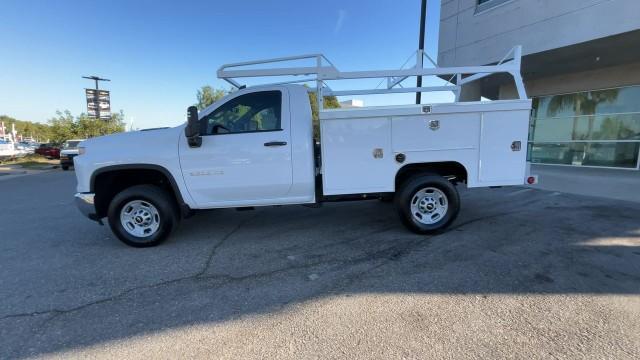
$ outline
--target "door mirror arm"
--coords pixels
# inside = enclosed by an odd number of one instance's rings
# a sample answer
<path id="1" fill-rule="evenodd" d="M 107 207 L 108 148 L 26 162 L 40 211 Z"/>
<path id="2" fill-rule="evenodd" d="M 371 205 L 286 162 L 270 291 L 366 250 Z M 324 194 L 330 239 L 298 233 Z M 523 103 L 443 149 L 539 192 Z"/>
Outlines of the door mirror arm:
<path id="1" fill-rule="evenodd" d="M 202 143 L 202 139 L 200 133 L 200 124 L 198 116 L 198 109 L 194 106 L 190 106 L 187 110 L 187 123 L 185 129 L 185 135 L 187 139 L 188 145 L 193 148 L 194 147 L 200 147 Z"/>

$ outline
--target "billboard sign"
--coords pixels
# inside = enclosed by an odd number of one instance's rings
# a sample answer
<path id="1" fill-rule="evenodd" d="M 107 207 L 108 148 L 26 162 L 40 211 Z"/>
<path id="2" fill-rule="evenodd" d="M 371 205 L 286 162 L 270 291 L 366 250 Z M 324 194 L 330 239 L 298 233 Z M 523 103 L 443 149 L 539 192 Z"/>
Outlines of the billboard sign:
<path id="1" fill-rule="evenodd" d="M 95 119 L 99 118 L 100 119 L 107 120 L 111 119 L 110 98 L 110 94 L 108 90 L 85 89 L 86 96 L 87 102 L 87 110 L 88 116 Z"/>

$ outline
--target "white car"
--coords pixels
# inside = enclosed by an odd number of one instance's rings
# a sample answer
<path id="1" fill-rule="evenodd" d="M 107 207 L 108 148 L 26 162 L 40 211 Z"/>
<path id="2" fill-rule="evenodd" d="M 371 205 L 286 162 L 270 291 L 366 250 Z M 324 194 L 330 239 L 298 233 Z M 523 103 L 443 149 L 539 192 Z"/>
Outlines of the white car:
<path id="1" fill-rule="evenodd" d="M 72 166 L 74 166 L 74 158 L 79 154 L 79 150 L 78 145 L 86 139 L 71 139 L 73 140 L 68 140 L 63 143 L 60 153 L 60 165 L 62 170 L 66 171 Z"/>
<path id="2" fill-rule="evenodd" d="M 137 247 L 153 246 L 166 239 L 182 218 L 199 209 L 226 208 L 246 208 L 275 205 L 314 204 L 328 201 L 361 200 L 393 196 L 401 220 L 409 230 L 422 234 L 437 231 L 447 227 L 457 216 L 461 204 L 455 184 L 464 183 L 470 188 L 513 185 L 536 182 L 536 177 L 529 177 L 526 156 L 531 101 L 526 98 L 519 74 L 519 62 L 491 67 L 475 67 L 467 69 L 406 69 L 399 72 L 383 72 L 389 75 L 485 72 L 507 72 L 514 75 L 521 99 L 501 101 L 320 110 L 320 148 L 318 153 L 314 144 L 311 109 L 308 94 L 309 88 L 294 84 L 273 84 L 239 89 L 198 113 L 194 106 L 188 109 L 188 123 L 177 127 L 124 133 L 89 139 L 80 144 L 80 155 L 75 158 L 77 185 L 76 201 L 81 211 L 90 218 L 99 222 L 106 217 L 113 232 L 125 243 Z M 226 65 L 218 72 L 218 76 L 237 84 L 231 77 L 289 74 L 315 73 L 324 78 L 373 77 L 381 72 L 342 73 L 332 67 L 254 70 L 225 70 L 230 68 L 259 62 Z M 327 91 L 318 80 L 318 92 Z"/>
<path id="3" fill-rule="evenodd" d="M 16 156 L 17 152 L 14 146 L 13 142 L 8 141 L 1 139 L 0 140 L 0 159 L 2 159 L 11 158 Z"/>

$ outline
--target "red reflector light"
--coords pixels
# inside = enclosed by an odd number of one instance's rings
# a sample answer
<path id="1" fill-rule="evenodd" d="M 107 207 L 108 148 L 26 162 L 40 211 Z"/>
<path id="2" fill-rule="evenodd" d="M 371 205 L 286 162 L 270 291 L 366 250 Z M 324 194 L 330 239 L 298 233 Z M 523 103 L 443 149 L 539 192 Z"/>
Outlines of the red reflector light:
<path id="1" fill-rule="evenodd" d="M 536 180 L 535 177 L 531 176 L 527 178 L 527 183 L 531 185 L 534 184 L 535 184 Z"/>

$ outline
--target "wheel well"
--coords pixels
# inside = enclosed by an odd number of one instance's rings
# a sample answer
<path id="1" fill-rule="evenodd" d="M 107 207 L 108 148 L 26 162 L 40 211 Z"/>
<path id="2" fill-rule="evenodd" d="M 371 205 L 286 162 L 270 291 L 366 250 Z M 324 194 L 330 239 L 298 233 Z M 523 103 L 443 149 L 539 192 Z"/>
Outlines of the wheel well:
<path id="1" fill-rule="evenodd" d="M 454 182 L 460 182 L 467 183 L 467 172 L 465 167 L 461 163 L 451 161 L 449 162 L 437 162 L 425 163 L 409 164 L 404 166 L 397 172 L 395 180 L 395 187 L 396 189 L 406 180 L 417 173 L 421 173 L 425 172 L 434 173 L 445 177 Z"/>
<path id="2" fill-rule="evenodd" d="M 130 169 L 120 169 L 105 171 L 96 174 L 92 180 L 92 191 L 95 195 L 95 204 L 97 215 L 101 218 L 107 216 L 108 207 L 114 196 L 125 189 L 135 185 L 139 185 L 148 184 L 157 186 L 168 192 L 175 200 L 177 204 L 182 204 L 181 198 L 171 178 L 162 171 L 157 169 L 132 168 Z"/>

